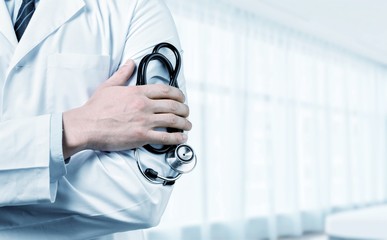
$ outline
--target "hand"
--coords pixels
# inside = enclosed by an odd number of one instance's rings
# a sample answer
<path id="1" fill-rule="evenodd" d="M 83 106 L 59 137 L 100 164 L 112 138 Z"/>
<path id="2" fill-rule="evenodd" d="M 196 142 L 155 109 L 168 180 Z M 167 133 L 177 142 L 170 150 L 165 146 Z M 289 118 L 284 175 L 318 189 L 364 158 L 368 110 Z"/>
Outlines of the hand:
<path id="1" fill-rule="evenodd" d="M 164 85 L 126 86 L 127 81 L 133 73 L 135 68 L 134 62 L 130 60 L 116 72 L 116 73 L 99 87 L 86 104 L 80 107 L 63 113 L 63 153 L 65 158 L 85 149 L 90 149 L 106 151 L 117 151 L 135 148 L 148 144 L 174 145 L 183 143 L 187 141 L 187 135 L 180 132 L 170 133 L 156 130 L 156 128 L 174 128 L 189 131 L 192 126 L 191 122 L 187 120 L 189 113 L 189 108 L 184 103 L 185 98 L 183 93 L 178 89 L 170 86 Z"/>

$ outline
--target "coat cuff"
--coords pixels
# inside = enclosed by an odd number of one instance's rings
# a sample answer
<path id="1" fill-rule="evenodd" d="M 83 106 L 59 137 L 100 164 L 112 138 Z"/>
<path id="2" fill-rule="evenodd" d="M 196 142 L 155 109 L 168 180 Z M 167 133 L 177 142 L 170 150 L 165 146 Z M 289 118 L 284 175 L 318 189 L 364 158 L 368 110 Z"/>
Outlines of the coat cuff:
<path id="1" fill-rule="evenodd" d="M 62 113 L 55 113 L 51 115 L 50 126 L 50 161 L 49 165 L 50 177 L 50 198 L 51 202 L 55 201 L 57 189 L 58 181 L 62 176 L 66 175 L 66 169 L 63 155 L 62 140 Z"/>

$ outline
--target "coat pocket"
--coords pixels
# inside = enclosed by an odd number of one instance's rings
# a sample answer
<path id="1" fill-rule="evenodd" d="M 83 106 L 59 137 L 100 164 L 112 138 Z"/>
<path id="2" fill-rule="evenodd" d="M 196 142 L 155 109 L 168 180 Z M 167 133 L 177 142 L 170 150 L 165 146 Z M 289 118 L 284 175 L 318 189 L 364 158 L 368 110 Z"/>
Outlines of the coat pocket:
<path id="1" fill-rule="evenodd" d="M 66 54 L 55 54 L 48 57 L 47 80 L 47 90 L 50 97 L 52 110 L 56 112 L 63 111 L 82 105 L 87 101 L 99 85 L 109 77 L 110 61 L 110 56 L 98 55 Z"/>

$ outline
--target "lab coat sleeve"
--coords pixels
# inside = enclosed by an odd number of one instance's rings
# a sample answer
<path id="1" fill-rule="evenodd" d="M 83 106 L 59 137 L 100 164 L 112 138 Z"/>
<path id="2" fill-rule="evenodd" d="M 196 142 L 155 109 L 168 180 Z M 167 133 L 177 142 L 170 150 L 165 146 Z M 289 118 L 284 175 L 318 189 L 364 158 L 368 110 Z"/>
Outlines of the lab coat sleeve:
<path id="1" fill-rule="evenodd" d="M 123 52 L 121 63 L 125 63 L 126 60 L 133 59 L 136 63 L 138 65 L 142 58 L 147 54 L 151 53 L 155 45 L 162 42 L 167 42 L 173 45 L 182 53 L 180 42 L 178 36 L 174 22 L 167 8 L 162 0 L 144 0 L 139 2 L 138 11 L 135 18 L 133 20 L 127 38 L 127 43 Z M 156 62 L 151 62 L 148 67 L 147 76 L 159 75 L 166 76 L 166 71 L 163 70 L 160 64 Z M 179 87 L 185 92 L 185 80 L 183 74 L 183 70 L 181 70 L 179 76 Z M 174 63 L 174 56 L 172 52 L 168 51 L 162 51 L 163 54 L 167 56 L 172 63 Z M 135 85 L 136 74 L 131 79 L 130 84 Z"/>
<path id="2" fill-rule="evenodd" d="M 114 152 L 104 152 L 87 150 L 74 155 L 67 167 L 67 174 L 59 181 L 56 201 L 51 204 L 38 204 L 27 206 L 0 208 L 0 239 L 75 239 L 88 239 L 116 232 L 127 231 L 151 227 L 158 224 L 167 205 L 173 186 L 164 186 L 150 183 L 143 177 L 138 168 L 132 151 Z M 163 2 L 158 0 L 139 0 L 129 28 L 121 60 L 122 64 L 126 59 L 133 59 L 137 62 L 146 54 L 150 52 L 154 45 L 160 42 L 168 41 L 181 49 L 173 21 L 168 10 Z M 164 155 L 153 155 L 143 150 L 139 150 L 140 157 L 147 166 L 152 167 L 167 175 L 170 170 L 164 163 Z M 148 70 L 154 73 L 163 70 L 156 64 Z M 184 88 L 184 79 L 181 74 L 179 81 L 180 86 Z"/>
<path id="3" fill-rule="evenodd" d="M 57 193 L 58 181 L 61 177 L 66 175 L 66 170 L 64 162 L 62 143 L 62 135 L 63 131 L 62 122 L 62 113 L 55 113 L 51 115 L 50 128 L 50 161 L 49 165 L 50 179 L 50 186 L 51 202 L 54 202 Z"/>
<path id="4" fill-rule="evenodd" d="M 55 199 L 58 179 L 66 173 L 64 163 L 60 161 L 61 157 L 59 157 L 54 152 L 50 151 L 51 143 L 51 138 L 55 131 L 51 132 L 51 115 L 43 115 L 41 116 L 4 121 L 0 123 L 0 181 L 1 185 L 0 206 L 9 206 L 33 204 L 48 202 L 53 202 Z"/>

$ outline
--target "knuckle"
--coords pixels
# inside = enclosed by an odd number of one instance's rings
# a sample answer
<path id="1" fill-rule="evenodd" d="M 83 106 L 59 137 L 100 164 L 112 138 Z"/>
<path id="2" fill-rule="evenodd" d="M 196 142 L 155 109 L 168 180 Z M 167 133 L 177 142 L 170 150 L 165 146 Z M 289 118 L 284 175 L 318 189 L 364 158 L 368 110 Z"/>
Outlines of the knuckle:
<path id="1" fill-rule="evenodd" d="M 128 92 L 128 94 L 136 95 L 140 94 L 141 90 L 141 85 L 140 87 L 138 86 L 129 86 L 131 87 L 126 87 L 126 88 Z"/>
<path id="2" fill-rule="evenodd" d="M 159 91 L 167 95 L 170 93 L 170 87 L 164 84 L 160 84 L 159 86 L 158 84 L 159 90 Z"/>
<path id="3" fill-rule="evenodd" d="M 176 116 L 172 115 L 168 117 L 168 123 L 173 126 L 177 124 L 178 122 L 178 118 Z"/>
<path id="4" fill-rule="evenodd" d="M 178 111 L 179 105 L 177 102 L 171 101 L 169 104 L 169 108 L 171 112 L 176 113 Z"/>
<path id="5" fill-rule="evenodd" d="M 163 144 L 168 144 L 169 142 L 169 140 L 170 138 L 168 133 L 165 133 L 161 134 L 161 139 L 160 139 Z"/>
<path id="6" fill-rule="evenodd" d="M 139 141 L 143 141 L 146 137 L 147 134 L 146 133 L 142 128 L 135 128 L 133 131 L 134 138 Z"/>
<path id="7" fill-rule="evenodd" d="M 138 114 L 132 118 L 139 126 L 139 128 L 140 128 L 146 124 L 147 124 L 147 120 L 149 120 L 142 114 Z"/>
<path id="8" fill-rule="evenodd" d="M 147 104 L 146 100 L 142 98 L 135 98 L 137 99 L 133 100 L 132 104 L 134 105 L 135 109 L 140 110 L 144 110 L 146 108 Z"/>
<path id="9" fill-rule="evenodd" d="M 180 143 L 181 143 L 185 142 L 186 138 L 185 140 L 184 134 L 180 133 L 175 133 L 175 137 L 177 142 Z"/>

